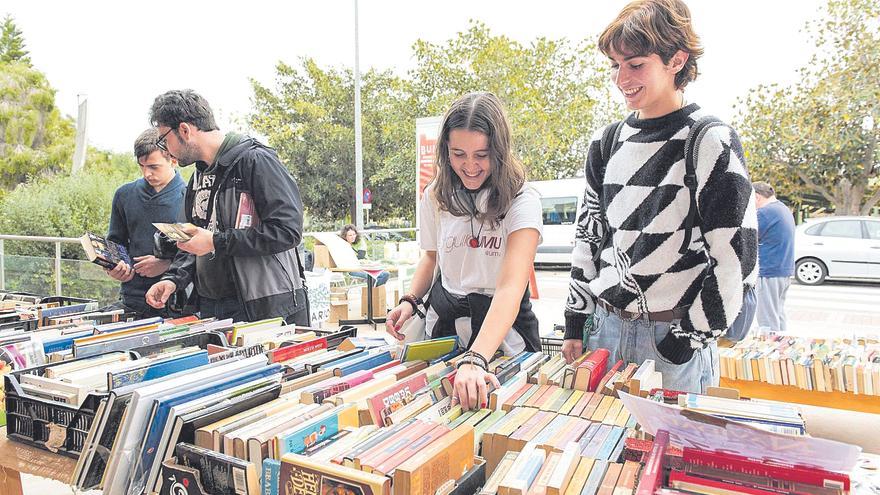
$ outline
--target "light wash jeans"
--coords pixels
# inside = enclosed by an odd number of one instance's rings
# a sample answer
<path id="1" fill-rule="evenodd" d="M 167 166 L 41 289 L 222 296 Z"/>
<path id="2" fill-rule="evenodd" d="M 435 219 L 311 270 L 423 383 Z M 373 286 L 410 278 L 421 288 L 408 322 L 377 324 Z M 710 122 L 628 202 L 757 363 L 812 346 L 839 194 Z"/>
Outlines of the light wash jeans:
<path id="1" fill-rule="evenodd" d="M 784 307 L 786 296 L 792 280 L 788 277 L 759 277 L 757 287 L 758 300 L 757 309 L 757 317 L 759 332 L 766 334 L 770 332 L 779 332 L 784 333 L 787 329 L 785 312 Z"/>
<path id="2" fill-rule="evenodd" d="M 665 338 L 672 323 L 666 322 L 654 322 L 643 319 L 625 320 L 597 305 L 593 318 L 593 329 L 586 338 L 586 344 L 589 349 L 606 348 L 610 352 L 609 368 L 620 359 L 624 360 L 624 366 L 629 363 L 641 364 L 648 359 L 655 360 L 655 370 L 661 372 L 663 377 L 663 388 L 687 392 L 705 393 L 708 386 L 718 386 L 720 374 L 717 346 L 714 342 L 703 349 L 695 351 L 690 361 L 681 365 L 674 364 L 658 353 L 656 344 Z"/>

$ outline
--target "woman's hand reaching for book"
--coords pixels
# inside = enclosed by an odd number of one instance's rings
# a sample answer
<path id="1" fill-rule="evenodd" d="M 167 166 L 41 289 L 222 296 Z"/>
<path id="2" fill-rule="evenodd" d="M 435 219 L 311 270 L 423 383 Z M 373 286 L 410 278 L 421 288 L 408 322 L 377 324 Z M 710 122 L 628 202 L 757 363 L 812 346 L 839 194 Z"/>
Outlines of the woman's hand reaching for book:
<path id="1" fill-rule="evenodd" d="M 469 364 L 462 364 L 457 371 L 454 380 L 454 393 L 453 398 L 457 400 L 463 410 L 486 408 L 488 404 L 489 386 L 490 384 L 497 388 L 501 386 L 494 374 L 489 373 L 481 368 L 477 366 Z"/>
<path id="2" fill-rule="evenodd" d="M 405 337 L 404 335 L 400 333 L 402 326 L 413 314 L 413 307 L 407 302 L 402 302 L 388 313 L 386 319 L 386 331 L 399 341 L 403 341 Z"/>
<path id="3" fill-rule="evenodd" d="M 150 287 L 146 294 L 145 299 L 148 304 L 157 309 L 164 308 L 167 301 L 171 295 L 175 292 L 177 288 L 176 284 L 168 280 L 163 280 Z"/>
<path id="4" fill-rule="evenodd" d="M 109 276 L 118 281 L 123 282 L 127 282 L 131 280 L 134 276 L 135 272 L 129 265 L 122 261 L 121 261 L 111 270 L 105 269 L 105 271 Z"/>

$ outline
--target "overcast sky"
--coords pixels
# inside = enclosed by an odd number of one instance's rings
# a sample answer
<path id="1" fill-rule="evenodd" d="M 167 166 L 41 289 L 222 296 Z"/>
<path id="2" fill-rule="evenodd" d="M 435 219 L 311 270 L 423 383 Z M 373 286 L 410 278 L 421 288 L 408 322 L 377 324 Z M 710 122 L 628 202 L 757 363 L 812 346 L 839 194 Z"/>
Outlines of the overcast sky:
<path id="1" fill-rule="evenodd" d="M 221 127 L 228 128 L 250 111 L 250 77 L 269 84 L 274 80 L 274 65 L 280 60 L 294 64 L 303 56 L 313 57 L 322 66 L 354 66 L 354 0 L 295 1 L 275 2 L 258 0 L 230 3 L 200 1 L 170 2 L 4 0 L 0 14 L 11 13 L 24 34 L 33 65 L 45 73 L 57 93 L 56 101 L 62 112 L 75 117 L 78 93 L 89 95 L 89 141 L 95 146 L 129 152 L 136 136 L 148 126 L 148 109 L 155 96 L 169 89 L 192 88 L 206 96 L 216 113 Z M 402 76 L 413 64 L 411 45 L 418 39 L 441 43 L 467 28 L 469 18 L 483 21 L 492 31 L 526 43 L 538 37 L 594 40 L 627 1 L 491 0 L 450 0 L 439 2 L 416 0 L 360 0 L 360 68 L 392 69 Z M 734 115 L 733 103 L 759 83 L 791 83 L 812 51 L 802 30 L 805 21 L 817 16 L 823 3 L 817 0 L 742 0 L 735 2 L 690 0 L 695 25 L 707 51 L 700 63 L 701 77 L 688 87 L 687 96 L 726 120 Z"/>

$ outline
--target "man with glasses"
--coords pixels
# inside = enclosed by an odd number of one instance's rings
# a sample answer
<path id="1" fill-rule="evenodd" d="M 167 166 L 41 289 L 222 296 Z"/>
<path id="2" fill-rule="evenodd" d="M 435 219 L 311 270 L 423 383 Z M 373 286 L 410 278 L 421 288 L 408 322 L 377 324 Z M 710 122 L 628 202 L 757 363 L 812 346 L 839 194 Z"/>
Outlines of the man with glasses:
<path id="1" fill-rule="evenodd" d="M 176 222 L 181 216 L 186 185 L 176 169 L 177 163 L 169 154 L 158 147 L 159 134 L 154 127 L 143 132 L 134 143 L 134 153 L 143 177 L 119 187 L 114 195 L 107 238 L 124 246 L 133 258 L 133 267 L 121 261 L 113 270 L 107 270 L 108 275 L 121 282 L 120 292 L 122 305 L 142 318 L 156 316 L 175 316 L 166 309 L 158 309 L 146 304 L 145 293 L 169 268 L 171 260 L 157 257 L 154 247 L 154 222 Z"/>
<path id="2" fill-rule="evenodd" d="M 208 102 L 193 90 L 173 90 L 158 96 L 152 105 L 150 119 L 159 132 L 156 145 L 176 158 L 181 166 L 197 165 L 186 191 L 184 210 L 188 221 L 198 227 L 189 231 L 193 238 L 178 244 L 180 251 L 166 275 L 147 292 L 145 301 L 155 308 L 161 308 L 176 289 L 194 281 L 201 317 L 231 318 L 237 321 L 251 321 L 280 316 L 290 323 L 309 325 L 307 296 L 303 283 L 304 274 L 296 248 L 302 238 L 303 208 L 298 187 L 274 151 L 256 140 L 233 132 L 223 133 L 219 130 Z"/>

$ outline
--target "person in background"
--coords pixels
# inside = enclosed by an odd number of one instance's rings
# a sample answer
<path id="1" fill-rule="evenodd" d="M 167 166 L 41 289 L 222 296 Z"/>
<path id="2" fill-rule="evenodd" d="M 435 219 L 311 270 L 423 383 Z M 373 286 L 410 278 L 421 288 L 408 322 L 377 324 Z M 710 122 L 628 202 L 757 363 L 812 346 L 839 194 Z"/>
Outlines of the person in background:
<path id="1" fill-rule="evenodd" d="M 289 323 L 305 326 L 310 324 L 307 292 L 304 283 L 304 272 L 297 248 L 302 239 L 303 209 L 298 186 L 274 150 L 254 139 L 234 132 L 223 133 L 219 130 L 208 102 L 193 90 L 172 90 L 158 96 L 153 103 L 149 118 L 160 134 L 155 144 L 176 158 L 181 166 L 195 165 L 196 169 L 186 190 L 184 213 L 187 220 L 197 226 L 188 232 L 193 238 L 177 244 L 180 250 L 168 272 L 147 291 L 147 303 L 156 308 L 162 308 L 174 290 L 194 282 L 201 316 L 238 321 L 252 321 L 281 316 Z"/>
<path id="2" fill-rule="evenodd" d="M 123 307 L 135 313 L 138 318 L 177 316 L 165 308 L 155 308 L 147 304 L 145 297 L 147 290 L 165 274 L 171 264 L 171 259 L 161 259 L 155 255 L 154 235 L 156 230 L 152 222 L 171 223 L 179 221 L 182 213 L 186 185 L 177 170 L 177 161 L 155 144 L 159 136 L 156 128 L 150 128 L 140 134 L 134 144 L 134 153 L 143 177 L 119 187 L 113 197 L 107 239 L 124 246 L 132 258 L 133 267 L 121 261 L 113 270 L 106 270 L 109 276 L 121 282 L 120 294 Z"/>
<path id="3" fill-rule="evenodd" d="M 791 210 L 776 198 L 774 187 L 765 182 L 753 182 L 758 221 L 759 264 L 757 318 L 759 332 L 785 332 L 787 328 L 784 306 L 787 292 L 791 282 L 791 277 L 794 273 L 794 250 L 795 222 Z"/>
<path id="4" fill-rule="evenodd" d="M 757 221 L 752 190 L 737 132 L 725 124 L 709 127 L 700 140 L 695 160 L 694 197 L 685 181 L 685 141 L 692 126 L 707 113 L 700 106 L 685 101 L 685 87 L 698 76 L 697 61 L 703 52 L 687 6 L 680 0 L 637 0 L 627 5 L 599 37 L 598 47 L 609 60 L 612 81 L 633 113 L 622 122 L 598 130 L 591 139 L 585 166 L 586 187 L 575 236 L 569 294 L 565 311 L 566 327 L 563 354 L 569 363 L 581 356 L 584 347 L 609 349 L 612 362 L 641 363 L 650 358 L 662 374 L 664 388 L 700 393 L 719 382 L 717 339 L 735 323 L 757 278 Z M 609 129 L 619 129 L 616 138 L 602 139 Z M 696 218 L 690 231 L 683 228 L 690 214 Z M 602 143 L 610 143 L 608 157 L 603 157 Z"/>
<path id="5" fill-rule="evenodd" d="M 464 95 L 454 102 L 443 118 L 437 145 L 434 179 L 425 190 L 420 205 L 420 242 L 424 253 L 416 268 L 409 293 L 388 314 L 385 327 L 395 338 L 404 339 L 399 331 L 430 292 L 425 328 L 429 337 L 457 336 L 461 346 L 468 349 L 458 363 L 453 396 L 465 409 L 487 407 L 488 384 L 499 386 L 498 380 L 487 368 L 498 349 L 510 356 L 525 350 L 535 352 L 541 350 L 537 319 L 529 302 L 528 281 L 543 228 L 541 203 L 538 193 L 526 183 L 524 167 L 514 155 L 509 122 L 499 99 L 490 92 L 475 92 Z M 435 282 L 434 273 L 438 266 L 440 274 Z"/>
<path id="6" fill-rule="evenodd" d="M 339 235 L 351 245 L 352 249 L 356 252 L 358 259 L 366 259 L 366 243 L 357 230 L 356 226 L 352 224 L 346 224 L 341 230 Z M 375 277 L 375 286 L 381 286 L 385 284 L 390 277 L 390 272 L 383 270 Z M 351 276 L 362 279 L 366 279 L 369 275 L 365 272 L 361 271 L 349 272 Z"/>

